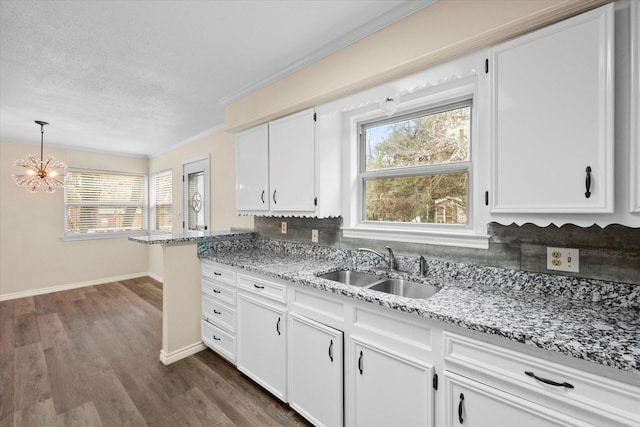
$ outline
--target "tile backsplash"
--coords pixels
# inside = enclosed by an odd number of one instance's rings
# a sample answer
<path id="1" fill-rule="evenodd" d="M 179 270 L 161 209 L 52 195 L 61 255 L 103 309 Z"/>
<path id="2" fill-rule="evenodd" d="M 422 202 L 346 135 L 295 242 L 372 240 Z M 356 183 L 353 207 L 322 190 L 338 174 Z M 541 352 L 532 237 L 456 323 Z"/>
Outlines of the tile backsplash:
<path id="1" fill-rule="evenodd" d="M 488 250 L 409 243 L 343 238 L 341 232 L 342 218 L 319 219 L 315 218 L 305 218 L 255 217 L 255 229 L 261 237 L 298 242 L 311 243 L 312 230 L 318 230 L 318 243 L 322 245 L 351 249 L 367 247 L 381 251 L 386 244 L 392 247 L 397 254 L 412 256 L 422 255 L 428 259 L 447 260 L 477 265 L 493 266 L 518 270 L 548 273 L 636 284 L 640 284 L 640 228 L 632 228 L 619 225 L 582 227 L 572 225 L 540 227 L 532 224 L 516 225 L 501 225 L 493 222 L 488 225 L 488 233 L 491 237 Z M 547 246 L 578 248 L 580 252 L 580 273 L 553 272 L 546 269 L 546 250 Z M 282 221 L 287 222 L 287 234 L 281 234 L 281 225 Z"/>

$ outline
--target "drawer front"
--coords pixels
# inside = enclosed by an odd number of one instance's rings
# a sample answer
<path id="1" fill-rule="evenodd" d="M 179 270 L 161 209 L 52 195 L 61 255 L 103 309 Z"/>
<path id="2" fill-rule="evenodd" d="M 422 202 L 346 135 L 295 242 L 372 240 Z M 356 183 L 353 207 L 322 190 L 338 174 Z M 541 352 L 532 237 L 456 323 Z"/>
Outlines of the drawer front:
<path id="1" fill-rule="evenodd" d="M 571 407 L 569 411 L 582 418 L 584 413 L 589 413 L 589 420 L 595 419 L 609 426 L 640 425 L 640 414 L 637 409 L 640 398 L 640 387 L 636 387 L 570 367 L 467 337 L 445 332 L 444 337 L 445 362 L 448 370 L 478 379 L 486 384 L 525 396 L 530 400 L 543 402 L 545 406 L 560 408 L 565 412 Z M 547 379 L 558 385 L 547 384 Z"/>
<path id="2" fill-rule="evenodd" d="M 236 330 L 236 310 L 221 303 L 215 301 L 213 298 L 203 295 L 202 300 L 202 312 L 203 316 L 207 317 L 208 321 L 234 334 Z"/>
<path id="3" fill-rule="evenodd" d="M 373 311 L 356 305 L 353 314 L 353 330 L 356 335 L 381 344 L 389 348 L 395 349 L 399 352 L 418 358 L 426 358 L 432 361 L 433 347 L 433 332 L 423 319 L 407 316 L 403 313 L 386 313 L 380 310 Z"/>
<path id="4" fill-rule="evenodd" d="M 201 281 L 201 288 L 203 295 L 205 295 L 213 298 L 214 301 L 220 301 L 235 307 L 236 303 L 236 291 L 234 287 L 224 284 L 220 282 L 214 281 L 209 280 L 203 277 Z"/>
<path id="5" fill-rule="evenodd" d="M 234 336 L 211 324 L 203 320 L 201 322 L 201 338 L 204 344 L 232 362 L 235 363 L 236 355 L 236 340 Z"/>
<path id="6" fill-rule="evenodd" d="M 292 311 L 328 324 L 341 324 L 344 320 L 344 304 L 332 295 L 323 292 L 325 295 L 308 290 L 299 289 L 298 286 L 290 286 L 289 297 L 291 302 L 290 309 Z"/>
<path id="7" fill-rule="evenodd" d="M 201 266 L 201 272 L 203 277 L 224 283 L 231 285 L 235 285 L 235 281 L 236 273 L 232 270 L 224 267 L 219 264 L 209 261 L 203 260 Z"/>
<path id="8" fill-rule="evenodd" d="M 283 284 L 274 282 L 260 278 L 242 274 L 238 274 L 238 288 L 269 299 L 286 304 L 286 293 L 287 287 Z"/>

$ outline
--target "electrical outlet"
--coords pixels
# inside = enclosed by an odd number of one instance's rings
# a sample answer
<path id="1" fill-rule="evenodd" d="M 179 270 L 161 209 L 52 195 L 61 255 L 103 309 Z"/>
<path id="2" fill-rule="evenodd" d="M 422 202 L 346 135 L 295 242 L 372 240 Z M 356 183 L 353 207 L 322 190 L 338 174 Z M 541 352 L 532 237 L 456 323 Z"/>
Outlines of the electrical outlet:
<path id="1" fill-rule="evenodd" d="M 282 234 L 286 234 L 287 232 L 287 222 L 283 222 L 285 221 L 281 222 L 281 232 Z"/>
<path id="2" fill-rule="evenodd" d="M 311 241 L 314 243 L 318 243 L 318 230 L 316 229 L 312 229 L 311 232 Z"/>
<path id="3" fill-rule="evenodd" d="M 573 248 L 567 248 L 547 247 L 547 269 L 552 270 L 574 272 L 579 272 L 579 249 Z"/>

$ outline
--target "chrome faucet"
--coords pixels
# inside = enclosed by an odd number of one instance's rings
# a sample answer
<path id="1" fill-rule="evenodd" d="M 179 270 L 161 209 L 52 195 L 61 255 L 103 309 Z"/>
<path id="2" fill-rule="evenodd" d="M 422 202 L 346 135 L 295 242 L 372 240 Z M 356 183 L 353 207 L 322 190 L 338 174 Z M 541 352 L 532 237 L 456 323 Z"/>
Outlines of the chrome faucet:
<path id="1" fill-rule="evenodd" d="M 389 246 L 385 246 L 389 254 L 389 260 L 385 256 L 374 250 L 367 248 L 358 248 L 359 251 L 368 252 L 372 253 L 378 256 L 384 260 L 388 265 L 388 271 L 398 271 L 398 266 L 397 261 L 394 254 L 392 250 Z"/>

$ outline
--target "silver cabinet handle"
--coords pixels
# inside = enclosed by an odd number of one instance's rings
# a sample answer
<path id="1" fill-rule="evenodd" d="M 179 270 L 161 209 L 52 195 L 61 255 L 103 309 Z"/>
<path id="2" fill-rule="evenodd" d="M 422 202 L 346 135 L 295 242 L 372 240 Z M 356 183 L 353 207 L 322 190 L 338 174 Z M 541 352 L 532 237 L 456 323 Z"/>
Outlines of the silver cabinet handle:
<path id="1" fill-rule="evenodd" d="M 273 195 L 272 197 L 275 205 L 276 203 L 277 205 L 276 194 L 276 190 L 273 191 Z"/>
<path id="2" fill-rule="evenodd" d="M 329 350 L 328 348 L 329 357 L 332 363 L 333 361 L 333 340 L 331 340 L 330 343 Z"/>
<path id="3" fill-rule="evenodd" d="M 276 330 L 279 336 L 280 335 L 281 335 L 280 329 L 279 325 L 280 326 L 281 319 L 279 316 L 276 326 Z"/>

